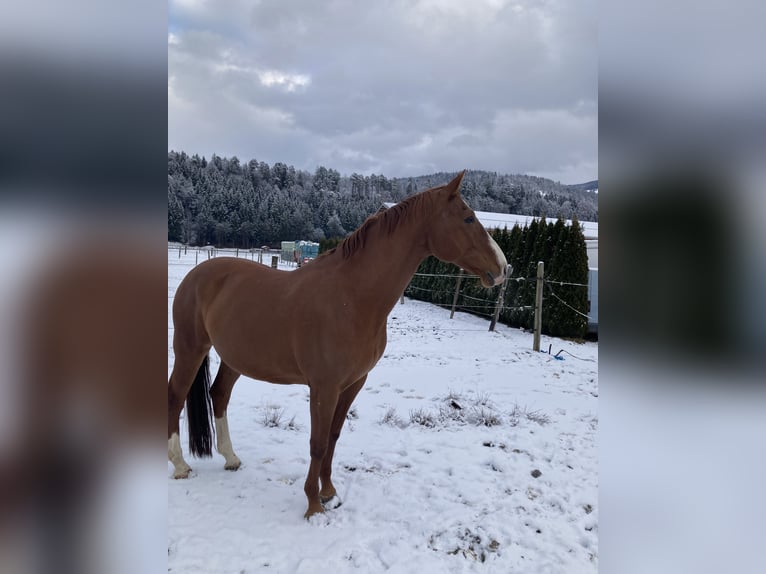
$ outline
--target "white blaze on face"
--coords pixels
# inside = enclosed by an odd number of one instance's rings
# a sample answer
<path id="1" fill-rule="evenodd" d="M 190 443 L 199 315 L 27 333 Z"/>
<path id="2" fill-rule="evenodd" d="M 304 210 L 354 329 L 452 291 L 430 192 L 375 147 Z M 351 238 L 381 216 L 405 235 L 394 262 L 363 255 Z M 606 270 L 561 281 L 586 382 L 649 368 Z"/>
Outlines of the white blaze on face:
<path id="1" fill-rule="evenodd" d="M 497 285 L 505 279 L 505 275 L 507 267 L 507 260 L 504 254 L 498 245 L 488 232 L 487 236 L 490 243 L 490 246 L 494 252 L 497 260 L 498 265 L 502 271 L 499 275 L 495 277 L 495 281 L 494 284 Z"/>
<path id="2" fill-rule="evenodd" d="M 494 279 L 494 285 L 498 285 L 505 279 L 505 275 L 507 271 L 507 259 L 499 246 L 487 231 L 487 237 L 491 248 L 495 254 L 498 266 L 501 271 Z M 465 200 L 461 198 L 465 206 L 470 209 L 470 207 Z"/>

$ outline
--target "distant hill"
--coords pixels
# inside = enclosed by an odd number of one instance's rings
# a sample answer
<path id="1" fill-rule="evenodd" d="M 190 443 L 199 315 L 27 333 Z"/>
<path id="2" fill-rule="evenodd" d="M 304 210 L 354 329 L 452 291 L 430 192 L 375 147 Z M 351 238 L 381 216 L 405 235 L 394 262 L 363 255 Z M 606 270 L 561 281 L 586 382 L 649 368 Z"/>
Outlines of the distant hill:
<path id="1" fill-rule="evenodd" d="M 365 176 L 356 173 L 346 176 L 331 168 L 320 166 L 313 173 L 279 162 L 272 165 L 254 160 L 242 162 L 236 157 L 226 158 L 214 155 L 210 159 L 171 150 L 168 154 L 168 240 L 192 244 L 248 247 L 266 244 L 277 245 L 283 240 L 307 239 L 315 241 L 326 238 L 343 236 L 357 227 L 384 202 L 397 202 L 414 193 L 444 184 L 455 176 L 457 172 L 441 172 L 413 177 L 393 178 L 375 174 Z M 575 217 L 581 221 L 598 221 L 598 194 L 586 190 L 598 185 L 596 181 L 570 186 L 535 176 L 468 170 L 463 180 L 462 194 L 472 208 L 481 211 L 571 219 Z"/>
<path id="2" fill-rule="evenodd" d="M 598 180 L 595 180 L 580 184 L 568 185 L 567 187 L 574 190 L 596 192 L 598 192 Z"/>
<path id="3" fill-rule="evenodd" d="M 545 178 L 518 174 L 500 174 L 493 172 L 478 170 L 468 170 L 463 182 L 462 194 L 473 209 L 484 211 L 569 219 L 575 217 L 582 221 L 598 221 L 598 196 L 588 190 L 597 189 L 598 182 L 594 181 L 581 184 L 567 185 Z M 412 182 L 417 191 L 444 184 L 455 176 L 454 172 L 440 173 L 401 179 L 409 183 Z"/>

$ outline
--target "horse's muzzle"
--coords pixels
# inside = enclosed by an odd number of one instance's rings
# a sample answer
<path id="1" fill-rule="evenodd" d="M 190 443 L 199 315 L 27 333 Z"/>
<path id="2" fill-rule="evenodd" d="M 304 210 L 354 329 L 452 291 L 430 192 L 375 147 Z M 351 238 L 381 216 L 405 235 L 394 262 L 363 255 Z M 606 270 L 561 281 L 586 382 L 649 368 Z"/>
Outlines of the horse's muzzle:
<path id="1" fill-rule="evenodd" d="M 497 276 L 488 271 L 485 274 L 487 281 L 487 286 L 496 286 L 500 284 L 504 281 L 506 273 L 506 268 L 504 267 L 501 272 Z"/>
<path id="2" fill-rule="evenodd" d="M 499 285 L 505 280 L 505 276 L 507 272 L 507 268 L 504 266 L 498 275 L 494 275 L 487 270 L 487 279 L 490 285 L 495 286 Z"/>

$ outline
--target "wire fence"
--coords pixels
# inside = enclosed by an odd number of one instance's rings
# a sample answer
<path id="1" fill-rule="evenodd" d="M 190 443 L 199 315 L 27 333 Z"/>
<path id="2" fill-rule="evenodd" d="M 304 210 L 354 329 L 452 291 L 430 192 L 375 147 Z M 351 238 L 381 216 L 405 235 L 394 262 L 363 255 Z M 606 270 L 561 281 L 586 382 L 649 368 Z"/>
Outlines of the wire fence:
<path id="1" fill-rule="evenodd" d="M 495 320 L 502 316 L 501 322 L 508 324 L 508 313 L 513 313 L 517 322 L 526 325 L 522 328 L 530 328 L 535 305 L 509 302 L 507 298 L 518 299 L 529 294 L 520 295 L 518 291 L 525 284 L 529 283 L 531 289 L 538 277 L 507 277 L 506 284 L 513 282 L 518 284 L 517 293 L 508 292 L 502 299 L 496 296 L 489 298 L 480 297 L 467 293 L 463 282 L 479 280 L 479 276 L 466 273 L 432 273 L 416 272 L 403 294 L 418 299 L 426 301 L 453 312 L 460 311 Z M 293 262 L 282 260 L 280 250 L 253 249 L 245 249 L 175 246 L 168 245 L 168 266 L 187 266 L 191 264 L 191 256 L 194 255 L 194 265 L 208 259 L 220 256 L 232 256 L 261 262 L 265 265 L 272 265 L 272 256 L 277 258 L 278 266 L 284 268 L 296 267 Z M 554 300 L 560 305 L 591 323 L 595 322 L 593 317 L 582 309 L 578 309 L 555 291 L 553 286 L 568 288 L 588 288 L 589 284 L 542 278 L 542 283 L 548 296 L 543 296 L 542 304 L 546 306 L 546 300 Z M 439 288 L 432 288 L 416 284 L 418 280 L 439 281 Z M 485 293 L 490 294 L 492 290 L 486 289 Z M 173 295 L 167 297 L 172 300 Z"/>
<path id="2" fill-rule="evenodd" d="M 196 265 L 206 260 L 218 257 L 232 257 L 254 261 L 273 267 L 272 258 L 277 257 L 277 268 L 288 269 L 295 268 L 299 266 L 297 261 L 284 259 L 281 250 L 261 248 L 217 248 L 210 246 L 195 247 L 168 244 L 168 266 L 187 266 L 191 263 Z"/>
<path id="3" fill-rule="evenodd" d="M 575 286 L 587 288 L 588 284 L 565 282 L 543 279 L 543 284 L 547 286 L 551 295 L 565 306 L 575 312 L 587 319 L 592 320 L 590 316 L 573 307 L 554 292 L 551 285 L 558 285 Z M 473 305 L 459 304 L 454 306 L 458 309 L 467 308 L 479 308 L 490 305 L 493 306 L 497 304 L 497 299 L 487 299 L 474 297 L 460 292 L 459 296 L 463 299 L 484 303 L 484 305 Z M 416 291 L 429 293 L 437 295 L 452 295 L 455 291 L 429 289 L 410 284 L 405 290 L 405 295 L 410 291 Z M 530 310 L 534 309 L 534 305 L 508 305 L 501 301 L 501 309 L 510 310 Z M 416 273 L 415 276 L 424 276 L 444 278 L 454 278 L 461 277 L 458 275 L 420 274 Z M 509 278 L 509 281 L 528 281 L 535 280 L 535 278 L 521 278 Z M 478 279 L 478 276 L 472 275 L 464 275 L 462 279 Z M 435 302 L 434 304 L 441 306 L 452 307 L 451 304 Z"/>
<path id="4" fill-rule="evenodd" d="M 499 292 L 484 288 L 477 283 L 478 276 L 464 272 L 456 273 L 448 271 L 443 273 L 437 271 L 415 273 L 404 294 L 413 298 L 429 302 L 452 312 L 460 311 L 491 319 L 490 331 L 498 321 L 510 326 L 538 331 L 540 323 L 545 334 L 580 338 L 597 323 L 590 313 L 590 284 L 540 277 L 539 309 L 536 309 L 535 288 L 539 278 L 522 276 L 508 277 Z M 588 291 L 577 293 L 581 288 Z"/>
<path id="5" fill-rule="evenodd" d="M 590 321 L 594 320 L 588 315 L 575 308 L 571 305 L 565 301 L 554 292 L 551 286 L 552 282 L 548 281 L 543 281 L 544 285 L 547 286 L 551 295 L 566 307 L 570 309 L 574 312 Z M 588 287 L 586 284 L 584 287 Z M 571 285 L 576 285 L 574 284 L 568 284 Z"/>

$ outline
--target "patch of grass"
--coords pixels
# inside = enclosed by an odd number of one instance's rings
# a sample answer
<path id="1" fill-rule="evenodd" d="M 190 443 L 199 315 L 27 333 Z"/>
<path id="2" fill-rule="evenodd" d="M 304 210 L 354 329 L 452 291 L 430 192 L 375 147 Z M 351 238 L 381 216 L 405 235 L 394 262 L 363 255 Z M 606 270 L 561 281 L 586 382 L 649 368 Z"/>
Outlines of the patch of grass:
<path id="1" fill-rule="evenodd" d="M 490 407 L 478 405 L 471 408 L 466 418 L 469 423 L 476 426 L 485 426 L 487 427 L 498 426 L 502 424 L 502 419 L 496 411 Z"/>
<path id="2" fill-rule="evenodd" d="M 283 428 L 281 429 L 296 431 L 301 429 L 301 426 L 296 422 L 294 414 L 288 421 L 284 422 L 285 414 L 284 408 L 276 405 L 269 405 L 264 412 L 260 421 L 263 426 L 267 428 Z"/>
<path id="3" fill-rule="evenodd" d="M 539 410 L 530 411 L 526 406 L 522 407 L 515 403 L 513 410 L 509 414 L 509 421 L 512 426 L 518 426 L 519 422 L 523 419 L 536 423 L 542 426 L 550 423 L 551 421 L 550 417 L 546 414 Z"/>
<path id="4" fill-rule="evenodd" d="M 527 420 L 543 426 L 551 422 L 551 417 L 539 410 L 531 410 L 516 404 L 510 412 L 501 412 L 488 393 L 464 394 L 451 390 L 448 394 L 439 400 L 438 407 L 429 409 L 420 408 L 409 412 L 409 423 L 402 420 L 393 407 L 389 408 L 379 421 L 382 424 L 404 428 L 409 424 L 421 426 L 427 428 L 441 428 L 451 425 L 468 425 L 491 427 L 509 424 L 514 427 Z"/>
<path id="5" fill-rule="evenodd" d="M 543 426 L 551 422 L 550 417 L 539 410 L 534 411 L 527 411 L 525 414 L 527 420 L 531 421 Z"/>
<path id="6" fill-rule="evenodd" d="M 266 409 L 261 419 L 261 423 L 268 428 L 279 428 L 284 414 L 284 409 L 281 407 L 273 405 L 269 405 Z"/>
<path id="7" fill-rule="evenodd" d="M 402 428 L 406 427 L 406 424 L 397 413 L 395 407 L 389 407 L 379 421 L 379 423 L 394 427 Z"/>
<path id="8" fill-rule="evenodd" d="M 284 427 L 286 430 L 290 430 L 297 431 L 301 429 L 301 427 L 295 420 L 295 415 L 293 415 L 293 417 L 286 423 Z"/>
<path id="9" fill-rule="evenodd" d="M 436 416 L 438 422 L 447 424 L 451 423 L 466 424 L 491 427 L 503 424 L 503 418 L 497 410 L 489 394 L 485 393 L 477 393 L 471 397 L 450 390 L 448 395 L 444 398 Z"/>
<path id="10" fill-rule="evenodd" d="M 435 428 L 437 423 L 435 416 L 431 413 L 426 410 L 421 408 L 410 412 L 410 423 L 419 425 L 428 428 Z"/>
<path id="11" fill-rule="evenodd" d="M 478 392 L 475 396 L 470 402 L 475 406 L 489 407 L 493 407 L 493 403 L 490 398 L 490 394 L 483 392 Z"/>
<path id="12" fill-rule="evenodd" d="M 437 415 L 438 420 L 443 423 L 455 422 L 461 424 L 465 422 L 465 409 L 461 407 L 458 409 L 449 402 L 440 406 Z"/>

